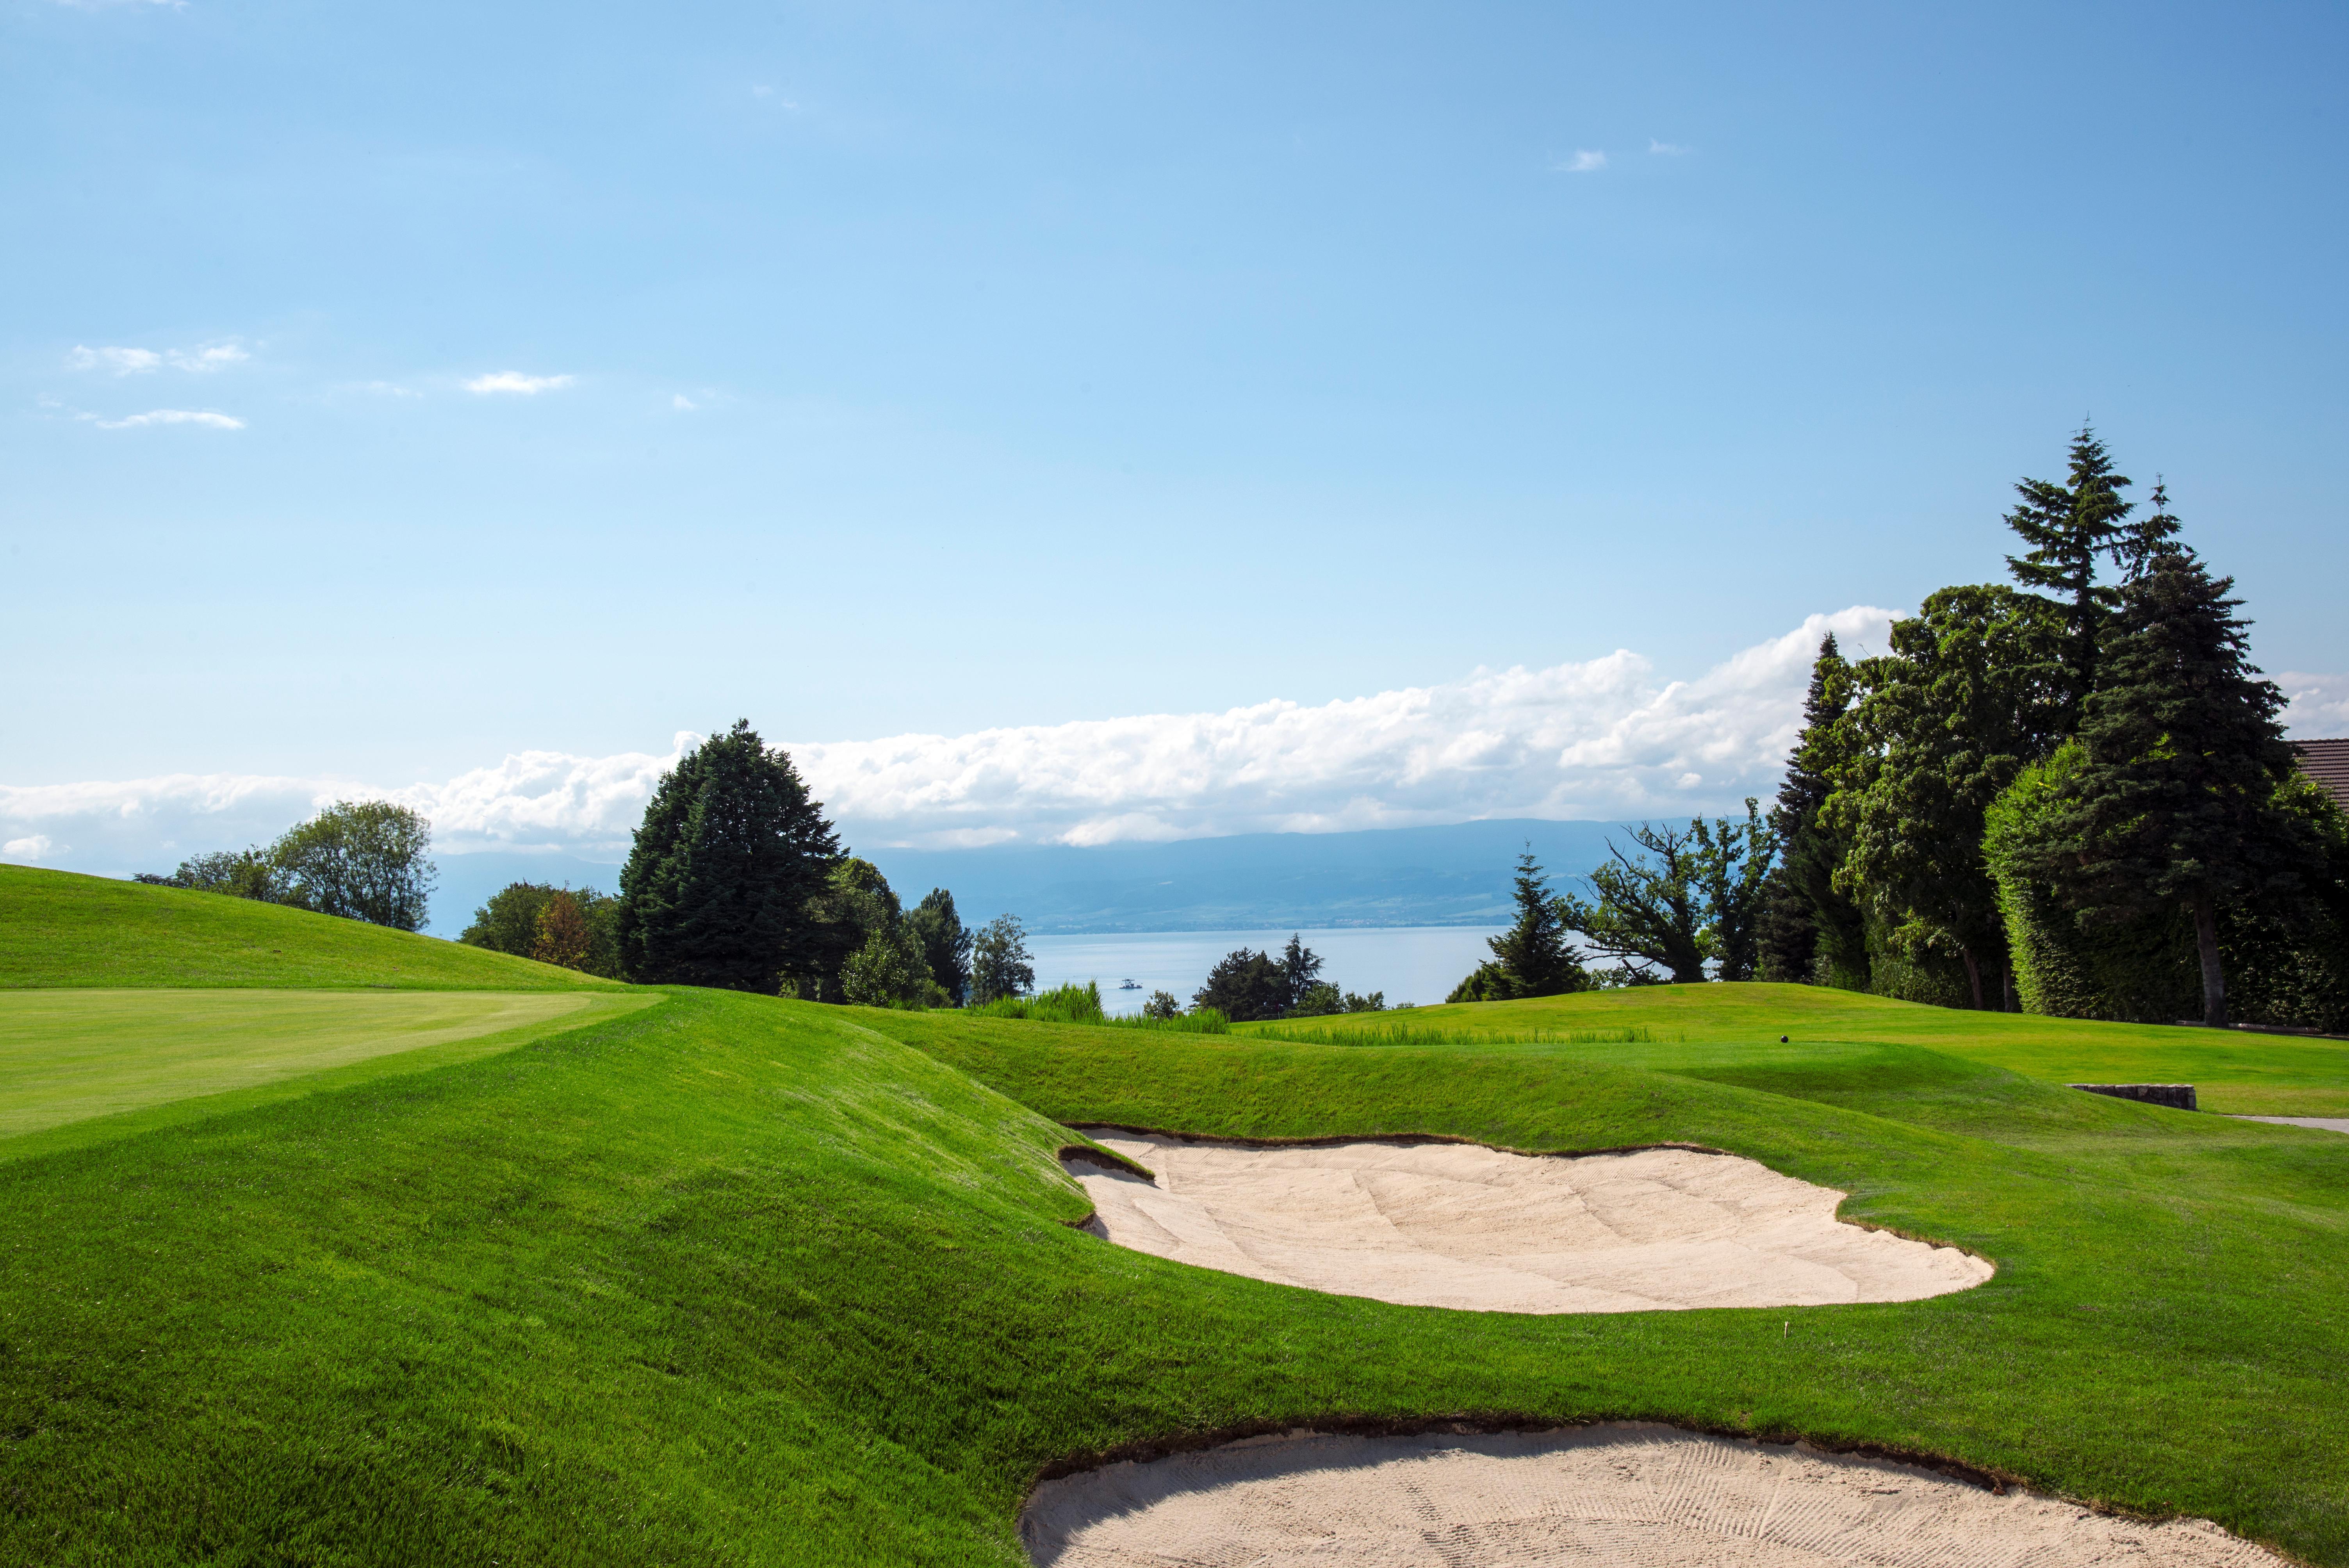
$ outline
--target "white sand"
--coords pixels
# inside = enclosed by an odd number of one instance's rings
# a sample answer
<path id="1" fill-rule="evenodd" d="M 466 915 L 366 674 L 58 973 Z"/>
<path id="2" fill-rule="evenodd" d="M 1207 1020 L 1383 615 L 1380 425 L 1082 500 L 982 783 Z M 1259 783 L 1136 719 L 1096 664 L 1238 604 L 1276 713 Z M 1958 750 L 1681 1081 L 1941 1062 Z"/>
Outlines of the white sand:
<path id="1" fill-rule="evenodd" d="M 1469 1144 L 1363 1142 L 1328 1146 L 1247 1147 L 1123 1132 L 1097 1132 L 1096 1140 L 1156 1172 L 1155 1183 L 1080 1159 L 1066 1163 L 1097 1206 L 1096 1233 L 1123 1246 L 1202 1266 L 1323 1291 L 1410 1305 L 1541 1314 L 1912 1300 L 1969 1288 L 1991 1277 L 1992 1265 L 1965 1253 L 1837 1222 L 1834 1209 L 1845 1194 L 1779 1174 L 1749 1159 L 1670 1149 L 1569 1158 L 1522 1156 Z"/>
<path id="2" fill-rule="evenodd" d="M 1464 1565 L 1609 1564 L 1625 1568 L 1819 1568 L 1831 1563 L 1902 1568 L 2077 1568 L 2124 1563 L 2140 1568 L 2280 1568 L 2285 1560 L 2198 1520 L 2147 1526 L 2025 1492 L 2000 1495 L 1926 1470 L 1791 1448 L 1698 1436 L 1658 1425 L 1621 1424 L 1535 1434 L 1370 1438 L 1291 1434 L 1071 1476 L 1039 1485 L 1019 1522 L 1023 1541 L 1039 1568 L 1172 1568 L 1175 1565 L 1460 1568 Z"/>

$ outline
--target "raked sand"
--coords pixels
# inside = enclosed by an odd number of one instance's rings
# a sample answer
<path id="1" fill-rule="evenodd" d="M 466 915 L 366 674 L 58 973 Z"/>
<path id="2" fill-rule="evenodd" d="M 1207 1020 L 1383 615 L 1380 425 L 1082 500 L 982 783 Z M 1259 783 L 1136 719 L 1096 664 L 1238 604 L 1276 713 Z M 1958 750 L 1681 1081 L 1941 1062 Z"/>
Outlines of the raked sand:
<path id="1" fill-rule="evenodd" d="M 1923 1470 L 1785 1446 L 1701 1436 L 1651 1424 L 1618 1424 L 1530 1434 L 1367 1437 L 1291 1434 L 1091 1471 L 1040 1483 L 1020 1519 L 1022 1540 L 1039 1568 L 1446 1568 L 1603 1563 L 1621 1568 L 1823 1568 L 1830 1564 L 1895 1568 L 2282 1568 L 2284 1560 L 2199 1520 L 2143 1524 L 2023 1491 L 2002 1495 Z"/>
<path id="2" fill-rule="evenodd" d="M 1214 1269 L 1317 1290 L 1409 1305 L 1537 1314 L 1793 1305 L 1910 1300 L 1966 1289 L 1992 1277 L 1992 1265 L 1970 1254 L 1836 1221 L 1840 1192 L 1777 1173 L 1753 1160 L 1672 1148 L 1574 1157 L 1523 1156 L 1468 1144 L 1363 1141 L 1336 1145 L 1256 1147 L 1099 1130 L 1095 1140 L 1155 1172 L 1154 1183 L 1080 1157 L 1066 1163 L 1097 1207 L 1092 1228 L 1115 1244 Z"/>

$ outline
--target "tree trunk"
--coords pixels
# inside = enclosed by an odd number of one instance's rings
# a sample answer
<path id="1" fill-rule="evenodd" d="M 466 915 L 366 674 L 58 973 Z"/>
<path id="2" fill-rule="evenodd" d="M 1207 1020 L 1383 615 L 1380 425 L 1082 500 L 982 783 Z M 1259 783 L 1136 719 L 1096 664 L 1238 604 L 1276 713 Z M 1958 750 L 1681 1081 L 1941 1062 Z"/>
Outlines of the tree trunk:
<path id="1" fill-rule="evenodd" d="M 1971 947 L 1961 944 L 1960 951 L 1970 980 L 1974 1010 L 1984 1010 L 1984 1000 L 1979 965 Z"/>
<path id="2" fill-rule="evenodd" d="M 2192 907 L 2201 967 L 2204 996 L 2204 1026 L 2218 1028 L 2229 1027 L 2226 995 L 2212 901 L 2207 892 L 2195 896 Z"/>

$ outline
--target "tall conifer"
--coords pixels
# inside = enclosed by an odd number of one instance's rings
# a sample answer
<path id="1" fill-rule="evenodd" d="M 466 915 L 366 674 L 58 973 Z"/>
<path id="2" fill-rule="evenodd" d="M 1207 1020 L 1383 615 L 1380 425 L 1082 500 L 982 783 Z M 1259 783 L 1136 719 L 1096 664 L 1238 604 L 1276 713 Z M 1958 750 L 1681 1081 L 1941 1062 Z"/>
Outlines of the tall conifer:
<path id="1" fill-rule="evenodd" d="M 811 969 L 816 961 L 807 908 L 841 852 L 833 830 L 784 751 L 768 748 L 745 719 L 686 756 L 655 790 L 622 873 L 617 937 L 630 979 L 773 993 L 784 976 Z"/>
<path id="2" fill-rule="evenodd" d="M 1864 921 L 1857 904 L 1834 887 L 1834 873 L 1843 859 L 1845 845 L 1822 815 L 1849 742 L 1841 727 L 1850 701 L 1850 670 L 1831 631 L 1822 637 L 1805 702 L 1803 729 L 1794 748 L 1770 820 L 1782 854 L 1764 898 L 1757 937 L 1762 978 L 1827 983 L 1864 989 L 1868 976 Z"/>
<path id="3" fill-rule="evenodd" d="M 2320 854 L 2309 829 L 2276 798 L 2296 764 L 2277 721 L 2284 698 L 2247 660 L 2247 624 L 2236 616 L 2231 579 L 2213 579 L 2191 551 L 2175 545 L 2157 554 L 2125 592 L 2106 657 L 2104 681 L 2086 705 L 2080 737 L 2087 760 L 2064 784 L 2037 842 L 2018 861 L 2091 921 L 2170 906 L 2190 913 L 2202 970 L 2205 1023 L 2224 1027 L 2230 1018 L 2216 921 L 2220 904 L 2289 897 Z"/>
<path id="4" fill-rule="evenodd" d="M 2111 552 L 2125 540 L 2124 523 L 2134 507 L 2117 493 L 2134 481 L 2114 472 L 2109 452 L 2092 429 L 2084 426 L 2072 442 L 2067 485 L 2024 478 L 2015 487 L 2023 500 L 2004 520 L 2029 548 L 2022 556 L 2006 557 L 2014 580 L 2064 604 L 2067 624 L 2064 658 L 2069 700 L 2067 718 L 2075 724 L 2081 703 L 2095 686 L 2098 641 L 2116 594 L 2096 583 L 2096 558 Z"/>

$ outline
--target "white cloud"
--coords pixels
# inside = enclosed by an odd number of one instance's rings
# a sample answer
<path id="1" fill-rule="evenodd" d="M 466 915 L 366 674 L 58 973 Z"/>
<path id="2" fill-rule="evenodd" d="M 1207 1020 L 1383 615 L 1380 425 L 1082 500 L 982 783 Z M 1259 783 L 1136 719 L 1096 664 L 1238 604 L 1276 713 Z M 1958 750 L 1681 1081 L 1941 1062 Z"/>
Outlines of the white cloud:
<path id="1" fill-rule="evenodd" d="M 181 370 L 200 373 L 213 371 L 250 359 L 250 352 L 232 340 L 185 349 L 156 350 L 128 346 L 76 346 L 67 356 L 66 365 L 72 369 L 109 369 L 118 376 L 150 373 L 167 364 Z"/>
<path id="2" fill-rule="evenodd" d="M 178 368 L 194 372 L 209 372 L 247 360 L 252 356 L 236 343 L 229 342 L 206 346 L 191 350 L 173 350 L 169 355 L 170 362 Z"/>
<path id="3" fill-rule="evenodd" d="M 672 405 L 675 409 L 680 411 L 695 411 L 698 406 L 693 401 L 683 394 L 675 394 L 672 399 Z"/>
<path id="4" fill-rule="evenodd" d="M 568 374 L 541 377 L 509 371 L 484 375 L 463 382 L 466 389 L 476 394 L 509 394 L 533 396 L 543 391 L 568 387 L 575 379 Z"/>
<path id="5" fill-rule="evenodd" d="M 1649 147 L 1650 155 L 1667 156 L 1683 156 L 1692 150 L 1684 146 L 1651 139 Z"/>
<path id="6" fill-rule="evenodd" d="M 242 419 L 216 412 L 173 409 L 157 409 L 115 420 L 96 420 L 98 428 L 108 429 L 135 428 L 156 425 L 191 424 L 213 428 L 234 430 L 245 428 Z"/>
<path id="7" fill-rule="evenodd" d="M 1554 166 L 1559 171 L 1577 173 L 1595 171 L 1606 168 L 1609 156 L 1602 150 L 1578 150 L 1568 159 L 1557 160 Z"/>
<path id="8" fill-rule="evenodd" d="M 57 847 L 47 835 L 34 834 L 30 836 L 9 840 L 0 845 L 0 854 L 19 861 L 38 861 Z"/>
<path id="9" fill-rule="evenodd" d="M 966 847 L 1011 841 L 1092 844 L 1270 830 L 1333 830 L 1521 816 L 1593 820 L 1673 816 L 1733 807 L 1745 794 L 1770 794 L 1799 727 L 1801 700 L 1820 634 L 1882 646 L 1890 612 L 1859 606 L 1806 622 L 1689 680 L 1661 680 L 1646 659 L 1627 651 L 1538 670 L 1477 671 L 1464 680 L 1306 707 L 1279 699 L 1218 713 L 1164 714 L 975 732 L 812 743 L 781 738 L 851 843 Z M 263 841 L 335 798 L 392 798 L 425 811 L 444 851 L 552 846 L 599 859 L 620 856 L 657 781 L 698 738 L 680 732 L 668 751 L 593 758 L 532 750 L 442 782 L 387 788 L 336 779 L 215 775 L 0 789 L 0 830 L 74 833 L 91 869 L 165 869 L 165 841 L 210 849 Z"/>
<path id="10" fill-rule="evenodd" d="M 2349 738 L 2349 675 L 2327 675 L 2288 672 L 2272 677 L 2289 700 L 2282 719 L 2293 738 Z"/>
<path id="11" fill-rule="evenodd" d="M 143 348 L 121 346 L 91 347 L 78 345 L 68 355 L 66 361 L 67 367 L 77 369 L 106 368 L 119 376 L 152 372 L 162 363 L 162 356 L 155 351 Z"/>

